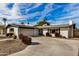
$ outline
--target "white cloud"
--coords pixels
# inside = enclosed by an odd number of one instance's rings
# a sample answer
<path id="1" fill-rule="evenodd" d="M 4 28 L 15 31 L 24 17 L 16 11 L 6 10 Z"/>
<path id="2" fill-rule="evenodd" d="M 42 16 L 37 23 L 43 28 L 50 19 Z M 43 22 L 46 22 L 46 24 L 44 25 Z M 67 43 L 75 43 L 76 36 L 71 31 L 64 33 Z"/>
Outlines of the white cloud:
<path id="1" fill-rule="evenodd" d="M 64 9 L 64 11 L 71 11 L 69 12 L 68 12 L 61 17 L 59 18 L 55 18 L 61 21 L 69 20 L 73 20 L 75 23 L 79 22 L 79 17 L 78 19 L 79 15 L 79 5 L 77 4 L 69 4 L 71 5 L 67 5 Z"/>
<path id="2" fill-rule="evenodd" d="M 61 6 L 56 6 L 56 8 L 51 7 L 53 6 L 53 4 L 48 4 L 45 6 L 45 9 L 43 11 L 40 11 L 40 12 L 38 11 L 34 13 L 30 13 L 29 15 L 28 13 L 31 10 L 40 6 L 40 5 L 43 5 L 40 3 L 38 4 L 38 3 L 31 7 L 31 8 L 27 8 L 27 9 L 25 9 L 25 13 L 26 13 L 26 15 L 23 15 L 23 16 L 18 14 L 20 14 L 20 11 L 19 10 L 21 8 L 20 6 L 22 6 L 22 4 L 18 4 L 16 3 L 14 4 L 12 9 L 8 9 L 8 8 L 6 8 L 6 4 L 0 3 L 0 18 L 4 17 L 6 18 L 9 19 L 8 23 L 13 22 L 13 23 L 18 23 L 16 22 L 16 19 L 19 19 L 19 18 L 32 18 L 38 15 L 41 15 L 38 21 L 37 21 L 38 22 L 39 20 L 42 20 L 45 16 L 47 16 L 49 12 L 53 11 L 57 9 L 62 7 L 62 5 Z M 74 3 L 70 4 L 64 7 L 64 11 L 65 11 L 69 13 L 66 13 L 66 14 L 59 18 L 55 18 L 61 21 L 57 21 L 53 23 L 64 23 L 65 20 L 64 19 L 73 18 L 73 17 L 78 17 L 79 16 L 79 6 L 77 4 Z M 77 20 L 76 22 L 79 22 L 79 20 L 78 19 L 74 19 L 74 20 Z M 27 7 L 28 5 L 27 3 L 24 7 L 26 6 Z M 10 21 L 11 19 L 12 21 Z M 53 22 L 52 20 L 51 22 Z M 69 11 L 71 11 L 69 12 Z M 0 19 L 1 20 L 1 19 Z M 0 22 L 1 22 L 1 21 Z"/>

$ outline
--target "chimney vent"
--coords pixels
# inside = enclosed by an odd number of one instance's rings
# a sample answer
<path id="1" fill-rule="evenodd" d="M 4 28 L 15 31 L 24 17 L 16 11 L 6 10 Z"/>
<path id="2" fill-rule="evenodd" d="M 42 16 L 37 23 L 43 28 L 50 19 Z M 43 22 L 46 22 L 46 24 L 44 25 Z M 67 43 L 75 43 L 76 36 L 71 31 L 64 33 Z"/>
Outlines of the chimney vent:
<path id="1" fill-rule="evenodd" d="M 72 25 L 73 23 L 73 21 L 71 20 L 69 20 L 69 25 Z"/>

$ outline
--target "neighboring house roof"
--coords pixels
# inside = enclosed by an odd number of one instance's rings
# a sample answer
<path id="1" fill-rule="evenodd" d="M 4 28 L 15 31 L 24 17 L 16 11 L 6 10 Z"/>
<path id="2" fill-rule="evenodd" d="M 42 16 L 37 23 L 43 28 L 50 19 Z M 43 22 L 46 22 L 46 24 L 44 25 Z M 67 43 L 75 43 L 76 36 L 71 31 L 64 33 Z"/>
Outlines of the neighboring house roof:
<path id="1" fill-rule="evenodd" d="M 0 28 L 7 28 L 3 25 L 0 25 Z"/>
<path id="2" fill-rule="evenodd" d="M 37 26 L 37 28 L 66 28 L 71 26 L 73 25 L 65 24 L 59 24 L 61 25 L 56 25 L 44 26 Z"/>

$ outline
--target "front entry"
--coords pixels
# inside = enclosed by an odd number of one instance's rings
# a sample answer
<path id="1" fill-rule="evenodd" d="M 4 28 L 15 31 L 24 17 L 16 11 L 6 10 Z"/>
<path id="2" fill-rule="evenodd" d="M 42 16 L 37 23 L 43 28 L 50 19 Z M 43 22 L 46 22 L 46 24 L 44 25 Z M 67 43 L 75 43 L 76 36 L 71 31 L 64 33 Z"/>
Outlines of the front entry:
<path id="1" fill-rule="evenodd" d="M 40 36 L 43 35 L 43 29 L 39 29 L 39 34 Z"/>
<path id="2" fill-rule="evenodd" d="M 54 37 L 60 37 L 60 29 L 49 29 L 48 31 L 51 36 Z"/>

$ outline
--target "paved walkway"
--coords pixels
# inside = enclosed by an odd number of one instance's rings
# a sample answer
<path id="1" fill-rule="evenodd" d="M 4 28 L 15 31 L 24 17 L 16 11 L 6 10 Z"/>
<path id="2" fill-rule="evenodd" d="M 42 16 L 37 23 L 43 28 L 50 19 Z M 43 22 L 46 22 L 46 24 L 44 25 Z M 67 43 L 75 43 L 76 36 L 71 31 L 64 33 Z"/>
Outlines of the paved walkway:
<path id="1" fill-rule="evenodd" d="M 43 37 L 33 37 L 33 41 L 32 45 L 29 46 L 25 49 L 24 50 L 17 53 L 12 54 L 9 56 L 73 56 L 74 54 L 74 56 L 78 55 L 78 53 L 79 41 L 77 40 L 72 40 L 57 38 Z"/>
<path id="2" fill-rule="evenodd" d="M 3 38 L 5 39 L 0 39 L 0 41 L 4 41 L 11 40 L 15 40 L 11 38 Z"/>

